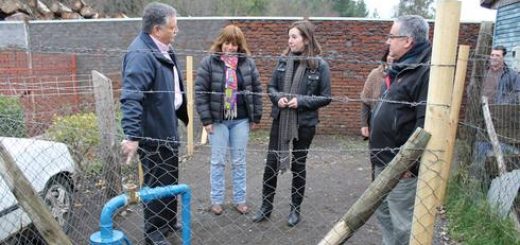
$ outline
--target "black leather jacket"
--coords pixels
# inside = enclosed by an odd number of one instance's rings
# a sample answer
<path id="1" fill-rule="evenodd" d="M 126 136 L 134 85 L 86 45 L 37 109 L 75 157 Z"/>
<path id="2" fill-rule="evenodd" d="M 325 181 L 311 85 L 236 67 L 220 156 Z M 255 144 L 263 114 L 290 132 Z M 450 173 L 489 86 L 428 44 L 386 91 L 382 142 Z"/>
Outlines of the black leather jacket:
<path id="1" fill-rule="evenodd" d="M 298 115 L 298 125 L 305 126 L 314 126 L 319 122 L 318 111 L 319 108 L 327 105 L 331 102 L 331 89 L 330 72 L 328 64 L 321 58 L 317 58 L 319 63 L 318 69 L 314 70 L 307 68 L 304 74 L 300 90 L 297 97 L 298 105 L 297 113 Z M 278 104 L 279 99 L 283 97 L 282 93 L 286 68 L 286 57 L 281 57 L 278 61 L 271 80 L 268 86 L 269 97 L 273 104 L 271 115 L 273 119 L 278 119 L 280 111 Z"/>

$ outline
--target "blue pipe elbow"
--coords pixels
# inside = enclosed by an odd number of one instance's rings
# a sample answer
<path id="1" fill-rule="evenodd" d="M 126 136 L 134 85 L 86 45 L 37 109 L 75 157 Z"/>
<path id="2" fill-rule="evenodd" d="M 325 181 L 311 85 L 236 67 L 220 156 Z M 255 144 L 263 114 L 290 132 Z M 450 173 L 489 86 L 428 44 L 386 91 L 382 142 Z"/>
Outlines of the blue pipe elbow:
<path id="1" fill-rule="evenodd" d="M 113 225 L 112 218 L 114 214 L 118 209 L 127 205 L 129 198 L 125 193 L 120 195 L 113 198 L 107 203 L 105 205 L 102 210 L 100 218 L 100 234 L 102 239 L 107 238 L 111 238 L 113 234 Z"/>

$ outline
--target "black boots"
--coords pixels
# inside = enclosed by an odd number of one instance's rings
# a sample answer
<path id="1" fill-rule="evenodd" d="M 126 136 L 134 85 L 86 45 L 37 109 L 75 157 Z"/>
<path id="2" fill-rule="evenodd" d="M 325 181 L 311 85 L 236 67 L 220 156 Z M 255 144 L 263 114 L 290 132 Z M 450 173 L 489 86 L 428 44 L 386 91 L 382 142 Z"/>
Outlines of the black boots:
<path id="1" fill-rule="evenodd" d="M 299 223 L 300 221 L 300 206 L 292 206 L 291 204 L 291 210 L 288 217 L 288 221 L 287 225 L 290 227 L 292 227 Z"/>
<path id="2" fill-rule="evenodd" d="M 271 204 L 269 204 L 263 203 L 260 209 L 258 210 L 253 218 L 253 222 L 257 223 L 268 219 L 270 216 L 273 209 L 273 205 Z"/>

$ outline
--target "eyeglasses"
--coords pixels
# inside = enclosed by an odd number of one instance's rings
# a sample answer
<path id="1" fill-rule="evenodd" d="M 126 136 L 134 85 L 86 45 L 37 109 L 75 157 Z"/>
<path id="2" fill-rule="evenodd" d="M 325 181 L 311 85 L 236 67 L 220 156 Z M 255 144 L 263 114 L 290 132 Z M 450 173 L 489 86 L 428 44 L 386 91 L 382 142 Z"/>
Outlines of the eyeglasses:
<path id="1" fill-rule="evenodd" d="M 402 38 L 406 38 L 410 36 L 402 35 L 398 35 L 388 34 L 387 37 L 387 39 L 391 39 Z"/>

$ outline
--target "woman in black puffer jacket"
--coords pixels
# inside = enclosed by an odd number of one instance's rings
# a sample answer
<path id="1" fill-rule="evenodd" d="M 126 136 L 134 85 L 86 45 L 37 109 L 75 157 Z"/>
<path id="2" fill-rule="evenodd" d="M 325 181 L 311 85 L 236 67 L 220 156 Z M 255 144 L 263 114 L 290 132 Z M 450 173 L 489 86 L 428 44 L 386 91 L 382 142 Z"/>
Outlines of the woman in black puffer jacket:
<path id="1" fill-rule="evenodd" d="M 255 129 L 261 118 L 262 112 L 261 86 L 259 78 L 259 73 L 253 60 L 247 56 L 250 54 L 244 35 L 238 26 L 229 25 L 223 28 L 210 49 L 211 54 L 203 59 L 198 68 L 195 88 L 197 111 L 206 131 L 208 132 L 211 146 L 210 175 L 211 193 L 210 191 L 211 206 L 210 211 L 217 215 L 222 214 L 225 194 L 224 174 L 227 149 L 230 149 L 232 163 L 233 203 L 237 211 L 244 214 L 250 210 L 246 203 L 246 152 L 250 129 Z"/>

